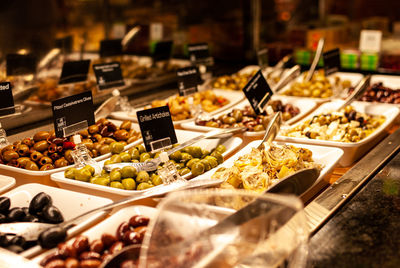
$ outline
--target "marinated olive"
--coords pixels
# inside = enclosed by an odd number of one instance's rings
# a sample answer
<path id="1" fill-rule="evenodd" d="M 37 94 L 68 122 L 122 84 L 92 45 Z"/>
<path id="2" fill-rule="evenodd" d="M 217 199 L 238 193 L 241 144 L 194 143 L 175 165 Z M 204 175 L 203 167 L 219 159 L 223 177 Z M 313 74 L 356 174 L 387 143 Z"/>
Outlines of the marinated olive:
<path id="1" fill-rule="evenodd" d="M 132 216 L 129 220 L 129 225 L 133 227 L 134 228 L 142 226 L 147 226 L 149 222 L 149 218 L 142 215 L 134 215 L 136 216 Z"/>
<path id="2" fill-rule="evenodd" d="M 120 152 L 121 161 L 124 162 L 130 162 L 132 158 L 131 157 L 129 153 L 127 152 L 122 152 L 121 154 Z"/>
<path id="3" fill-rule="evenodd" d="M 112 182 L 117 181 L 121 181 L 122 176 L 120 170 L 118 169 L 113 169 L 110 173 L 110 179 Z"/>
<path id="4" fill-rule="evenodd" d="M 111 162 L 115 163 L 119 163 L 122 162 L 121 156 L 117 154 L 113 155 L 112 155 L 110 159 L 111 161 Z"/>
<path id="5" fill-rule="evenodd" d="M 85 170 L 84 169 L 89 171 L 93 177 L 94 173 L 95 175 L 95 168 L 89 165 L 84 166 L 81 170 Z"/>
<path id="6" fill-rule="evenodd" d="M 121 182 L 117 181 L 113 181 L 110 183 L 110 187 L 122 189 L 124 189 L 124 187 Z"/>
<path id="7" fill-rule="evenodd" d="M 137 171 L 135 167 L 131 166 L 126 166 L 122 168 L 121 171 L 122 178 L 132 178 L 136 176 L 137 175 Z"/>
<path id="8" fill-rule="evenodd" d="M 67 178 L 71 179 L 75 179 L 75 174 L 77 171 L 77 169 L 73 167 L 66 169 L 64 173 L 64 176 Z"/>
<path id="9" fill-rule="evenodd" d="M 150 154 L 145 152 L 146 153 L 142 153 L 140 156 L 140 162 L 142 162 L 146 161 L 146 160 L 151 158 Z"/>
<path id="10" fill-rule="evenodd" d="M 68 166 L 68 161 L 63 157 L 58 159 L 54 162 L 55 169 L 56 168 L 58 168 Z"/>
<path id="11" fill-rule="evenodd" d="M 211 153 L 211 157 L 212 156 L 217 159 L 218 164 L 221 164 L 222 163 L 224 159 L 221 153 L 217 151 L 215 151 Z"/>
<path id="12" fill-rule="evenodd" d="M 193 176 L 197 176 L 203 174 L 205 170 L 205 168 L 204 164 L 200 161 L 197 161 L 192 164 L 192 166 L 191 171 L 193 175 Z"/>
<path id="13" fill-rule="evenodd" d="M 225 151 L 226 153 L 226 147 L 224 145 L 220 144 L 215 148 L 215 150 L 213 151 L 220 152 L 218 153 L 223 154 Z"/>
<path id="14" fill-rule="evenodd" d="M 203 164 L 203 165 L 205 169 L 205 171 L 207 171 L 211 169 L 211 165 L 209 161 L 207 159 L 204 159 L 200 160 L 200 163 Z"/>
<path id="15" fill-rule="evenodd" d="M 21 156 L 28 156 L 29 154 L 29 146 L 25 144 L 20 144 L 17 148 L 17 153 Z"/>
<path id="16" fill-rule="evenodd" d="M 152 180 L 153 185 L 158 186 L 156 185 L 161 185 L 163 182 L 160 176 L 154 173 L 153 173 L 151 177 L 151 182 Z"/>
<path id="17" fill-rule="evenodd" d="M 141 144 L 137 146 L 136 147 L 141 155 L 143 153 L 145 152 L 145 147 Z"/>
<path id="18" fill-rule="evenodd" d="M 90 127 L 89 125 L 88 132 L 93 135 L 94 134 L 98 133 L 99 131 L 99 126 L 97 125 L 91 125 Z"/>
<path id="19" fill-rule="evenodd" d="M 194 158 L 189 154 L 184 152 L 182 152 L 181 155 L 182 156 L 180 161 L 184 163 L 186 163 L 190 160 Z"/>
<path id="20" fill-rule="evenodd" d="M 134 179 L 130 178 L 126 178 L 121 181 L 121 182 L 124 188 L 124 189 L 129 190 L 135 190 L 136 188 L 136 183 Z"/>
<path id="21" fill-rule="evenodd" d="M 106 233 L 104 234 L 102 234 L 101 239 L 102 242 L 105 247 L 107 248 L 114 244 L 117 240 L 118 239 L 114 236 Z"/>
<path id="22" fill-rule="evenodd" d="M 168 157 L 171 159 L 177 162 L 181 161 L 182 159 L 182 153 L 179 151 L 177 151 L 173 153 Z"/>
<path id="23" fill-rule="evenodd" d="M 54 165 L 52 164 L 45 164 L 38 170 L 43 171 L 50 170 L 54 169 Z"/>
<path id="24" fill-rule="evenodd" d="M 41 165 L 52 164 L 52 162 L 53 162 L 51 158 L 47 157 L 43 156 L 45 157 L 42 157 L 39 161 L 39 162 Z"/>
<path id="25" fill-rule="evenodd" d="M 43 140 L 36 142 L 33 147 L 34 149 L 35 150 L 39 152 L 44 152 L 49 146 L 48 142 L 46 140 Z"/>
<path id="26" fill-rule="evenodd" d="M 35 162 L 31 161 L 27 161 L 25 167 L 25 169 L 29 170 L 33 170 L 38 171 L 39 169 L 39 168 Z"/>
<path id="27" fill-rule="evenodd" d="M 33 140 L 36 142 L 44 140 L 46 140 L 50 137 L 50 133 L 46 131 L 40 131 L 38 132 L 34 135 Z"/>
<path id="28" fill-rule="evenodd" d="M 51 206 L 52 204 L 52 199 L 50 196 L 43 192 L 40 192 L 33 197 L 29 205 L 29 213 L 36 215 L 37 213 L 42 212 L 43 209 L 47 206 Z"/>
<path id="29" fill-rule="evenodd" d="M 200 147 L 196 146 L 190 146 L 186 148 L 187 153 L 188 153 L 194 158 L 201 158 L 202 156 L 202 149 Z"/>
<path id="30" fill-rule="evenodd" d="M 36 162 L 40 160 L 43 156 L 43 154 L 35 150 L 36 151 L 31 152 L 30 159 L 31 157 L 31 160 Z"/>
<path id="31" fill-rule="evenodd" d="M 109 185 L 110 181 L 111 181 L 110 178 L 104 177 L 94 177 L 90 179 L 90 183 L 92 183 L 105 186 Z"/>
<path id="32" fill-rule="evenodd" d="M 21 157 L 17 159 L 17 161 L 20 167 L 25 168 L 27 162 L 30 161 L 31 161 L 29 157 Z"/>
<path id="33" fill-rule="evenodd" d="M 180 176 L 183 176 L 190 173 L 191 172 L 189 168 L 185 167 L 180 170 L 178 172 Z"/>
<path id="34" fill-rule="evenodd" d="M 129 135 L 128 131 L 124 129 L 121 129 L 114 132 L 114 137 L 119 141 L 124 141 L 128 139 Z"/>
<path id="35" fill-rule="evenodd" d="M 76 170 L 74 173 L 75 180 L 83 181 L 85 182 L 89 182 L 89 181 L 91 177 L 91 173 L 90 171 L 86 169 L 81 169 L 83 170 Z"/>
<path id="36" fill-rule="evenodd" d="M 103 155 L 111 152 L 110 146 L 105 144 L 103 144 L 99 149 L 100 154 Z"/>
<path id="37" fill-rule="evenodd" d="M 131 130 L 132 124 L 132 122 L 127 120 L 126 120 L 122 122 L 120 126 L 120 129 Z"/>
<path id="38" fill-rule="evenodd" d="M 132 159 L 136 159 L 139 160 L 140 158 L 140 154 L 138 149 L 136 148 L 132 148 L 130 149 L 129 149 L 128 153 L 129 153 Z"/>
<path id="39" fill-rule="evenodd" d="M 154 186 L 147 182 L 143 182 L 141 183 L 137 186 L 137 190 L 144 190 L 152 187 Z"/>
<path id="40" fill-rule="evenodd" d="M 139 183 L 148 182 L 150 180 L 150 176 L 149 176 L 148 172 L 141 170 L 143 171 L 139 171 L 136 177 L 136 181 Z"/>
<path id="41" fill-rule="evenodd" d="M 218 166 L 218 162 L 216 158 L 212 156 L 206 156 L 205 159 L 208 160 L 209 164 L 210 162 L 211 168 L 216 168 L 214 167 Z"/>
<path id="42" fill-rule="evenodd" d="M 201 160 L 198 158 L 194 158 L 190 160 L 186 163 L 186 165 L 187 167 L 191 169 L 192 169 L 192 165 L 197 162 Z"/>
<path id="43" fill-rule="evenodd" d="M 13 150 L 9 150 L 4 152 L 3 153 L 3 159 L 8 162 L 9 162 L 13 159 L 17 159 L 19 158 L 19 154 L 15 151 Z"/>
<path id="44" fill-rule="evenodd" d="M 124 149 L 124 145 L 122 143 L 118 142 L 112 142 L 110 145 L 110 149 L 113 154 L 117 154 L 121 153 Z"/>
<path id="45" fill-rule="evenodd" d="M 4 196 L 0 197 L 0 213 L 7 213 L 10 207 L 11 203 L 10 199 L 7 197 Z"/>
<path id="46" fill-rule="evenodd" d="M 41 233 L 40 234 L 38 240 L 39 245 L 43 248 L 52 248 L 57 246 L 57 244 L 65 240 L 67 234 L 65 229 L 58 226 L 57 226 L 47 229 Z"/>

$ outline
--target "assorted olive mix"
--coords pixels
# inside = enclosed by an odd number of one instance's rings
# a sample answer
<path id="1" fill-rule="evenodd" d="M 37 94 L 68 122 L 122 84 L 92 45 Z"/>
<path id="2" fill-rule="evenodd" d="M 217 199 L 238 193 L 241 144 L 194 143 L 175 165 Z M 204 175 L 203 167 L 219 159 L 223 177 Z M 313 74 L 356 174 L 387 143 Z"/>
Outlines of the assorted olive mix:
<path id="1" fill-rule="evenodd" d="M 209 120 L 196 120 L 196 125 L 220 128 L 247 127 L 248 131 L 263 131 L 267 126 L 269 122 L 270 118 L 266 113 L 259 115 L 258 116 L 250 106 L 246 106 L 245 108 L 241 109 L 234 109 L 227 114 L 222 115 L 217 118 L 213 118 Z M 284 122 L 292 118 L 300 113 L 300 109 L 288 103 L 284 104 L 279 100 L 274 100 L 269 103 L 270 106 L 274 112 L 282 111 L 282 115 Z"/>
<path id="2" fill-rule="evenodd" d="M 126 246 L 133 245 L 141 245 L 150 219 L 141 215 L 135 215 L 130 218 L 129 221 L 122 222 L 117 229 L 115 235 L 103 233 L 100 238 L 90 241 L 88 237 L 82 235 L 75 238 L 72 243 L 59 243 L 55 252 L 48 255 L 40 261 L 40 265 L 46 268 L 63 267 L 83 267 L 94 268 L 98 267 L 107 260 L 114 254 L 121 250 Z M 136 267 L 136 260 L 127 260 L 123 267 Z"/>
<path id="3" fill-rule="evenodd" d="M 375 102 L 389 103 L 400 104 L 400 90 L 387 87 L 383 86 L 383 82 L 377 83 L 376 83 L 368 87 L 364 94 L 358 99 L 362 101 Z M 349 89 L 349 94 L 353 93 L 354 88 Z"/>
<path id="4" fill-rule="evenodd" d="M 121 168 L 115 168 L 109 173 L 102 169 L 101 175 L 95 175 L 95 169 L 88 165 L 80 169 L 68 168 L 64 173 L 66 178 L 122 189 L 129 190 L 142 190 L 162 184 L 163 182 L 159 175 L 155 172 L 137 171 L 135 167 L 129 166 Z M 180 176 L 190 175 L 194 177 L 202 174 L 223 162 L 223 154 L 226 150 L 225 146 L 219 144 L 215 149 L 210 152 L 197 146 L 189 146 L 181 150 L 174 153 L 169 156 L 170 160 L 176 167 Z M 143 162 L 158 157 L 159 153 L 147 153 L 143 145 L 136 146 L 123 153 L 123 145 L 115 142 L 112 152 L 114 153 L 110 159 L 105 161 L 103 165 L 125 162 Z"/>
<path id="5" fill-rule="evenodd" d="M 74 163 L 71 153 L 75 146 L 72 141 L 72 137 L 68 138 L 60 138 L 56 137 L 54 131 L 39 131 L 31 138 L 26 138 L 5 147 L 0 150 L 0 163 L 29 170 L 42 171 L 68 166 Z M 140 138 L 140 133 L 134 130 L 130 121 L 125 121 L 118 127 L 108 120 L 103 118 L 97 121 L 96 124 L 91 126 L 86 130 L 79 132 L 82 138 L 82 142 L 88 148 L 90 156 L 95 157 L 112 152 L 112 144 L 118 142 L 123 145 L 133 142 Z"/>
<path id="6" fill-rule="evenodd" d="M 7 197 L 0 197 L 0 223 L 27 222 L 39 222 L 56 224 L 64 221 L 64 217 L 59 209 L 53 205 L 52 198 L 44 192 L 40 192 L 32 198 L 29 204 L 29 207 L 15 207 L 11 208 L 11 200 Z M 0 246 L 14 252 L 19 253 L 37 244 L 37 241 L 27 241 L 21 236 L 15 236 L 3 234 L 0 233 Z"/>

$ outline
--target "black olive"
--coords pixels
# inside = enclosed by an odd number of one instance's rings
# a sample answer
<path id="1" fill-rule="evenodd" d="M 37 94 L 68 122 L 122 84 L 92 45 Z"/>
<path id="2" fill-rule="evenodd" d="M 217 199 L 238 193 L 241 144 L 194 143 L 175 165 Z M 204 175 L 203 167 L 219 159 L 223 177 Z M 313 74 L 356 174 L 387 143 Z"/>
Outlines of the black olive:
<path id="1" fill-rule="evenodd" d="M 40 222 L 40 220 L 37 216 L 30 214 L 29 214 L 25 216 L 22 221 L 27 222 Z"/>
<path id="2" fill-rule="evenodd" d="M 64 241 L 67 235 L 66 231 L 64 228 L 57 226 L 48 229 L 40 233 L 38 240 L 39 245 L 43 248 L 51 248 L 56 247 L 59 243 Z"/>
<path id="3" fill-rule="evenodd" d="M 46 221 L 50 223 L 60 223 L 64 221 L 63 215 L 61 213 L 57 207 L 53 206 L 46 206 L 42 211 L 42 218 Z"/>
<path id="4" fill-rule="evenodd" d="M 44 207 L 49 206 L 47 205 L 52 205 L 52 200 L 50 196 L 43 192 L 42 192 L 40 193 L 39 193 L 35 196 L 32 199 L 29 206 L 29 212 L 32 214 L 37 214 L 37 213 L 42 211 Z"/>
<path id="5" fill-rule="evenodd" d="M 23 249 L 21 246 L 15 245 L 11 245 L 6 248 L 6 249 L 11 251 L 15 253 L 20 253 L 24 250 Z"/>
<path id="6" fill-rule="evenodd" d="M 10 210 L 8 216 L 8 220 L 11 222 L 16 222 L 23 221 L 21 220 L 25 217 L 25 213 L 23 209 L 19 207 L 15 207 Z"/>
<path id="7" fill-rule="evenodd" d="M 7 222 L 7 218 L 4 214 L 0 214 L 0 223 L 3 223 Z"/>
<path id="8" fill-rule="evenodd" d="M 29 208 L 27 207 L 22 207 L 22 209 L 25 213 L 25 215 L 31 214 L 29 212 Z"/>
<path id="9" fill-rule="evenodd" d="M 13 237 L 10 241 L 11 246 L 12 245 L 16 245 L 21 247 L 24 248 L 26 241 L 22 236 L 17 236 Z"/>
<path id="10" fill-rule="evenodd" d="M 9 198 L 7 197 L 0 197 L 0 213 L 7 214 L 8 210 L 9 210 L 10 206 L 11 203 Z"/>
<path id="11" fill-rule="evenodd" d="M 6 235 L 4 234 L 0 234 L 0 247 L 5 247 L 9 246 L 10 242 Z"/>

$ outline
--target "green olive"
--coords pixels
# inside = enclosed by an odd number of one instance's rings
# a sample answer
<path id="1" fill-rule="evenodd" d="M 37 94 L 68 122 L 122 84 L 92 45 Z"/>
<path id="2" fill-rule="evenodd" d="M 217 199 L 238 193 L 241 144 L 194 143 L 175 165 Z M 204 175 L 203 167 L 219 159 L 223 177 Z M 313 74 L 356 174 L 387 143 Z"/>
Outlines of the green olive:
<path id="1" fill-rule="evenodd" d="M 99 150 L 98 150 L 101 155 L 103 155 L 111 152 L 110 146 L 106 144 L 104 144 L 100 146 Z"/>
<path id="2" fill-rule="evenodd" d="M 200 147 L 196 146 L 189 146 L 187 149 L 187 153 L 188 153 L 194 158 L 201 158 L 202 156 L 202 149 Z"/>
<path id="3" fill-rule="evenodd" d="M 186 167 L 182 168 L 182 169 L 178 171 L 178 174 L 181 176 L 183 176 L 191 172 L 189 168 Z"/>
<path id="4" fill-rule="evenodd" d="M 64 176 L 69 179 L 75 179 L 75 173 L 77 169 L 73 167 L 66 169 L 64 173 Z"/>
<path id="5" fill-rule="evenodd" d="M 136 148 L 132 148 L 130 149 L 129 149 L 128 153 L 129 153 L 132 159 L 136 159 L 139 160 L 140 158 L 140 154 L 138 149 Z"/>
<path id="6" fill-rule="evenodd" d="M 36 142 L 33 147 L 34 149 L 35 150 L 41 152 L 46 151 L 49 146 L 48 142 L 46 140 L 43 140 Z"/>
<path id="7" fill-rule="evenodd" d="M 144 190 L 150 188 L 155 186 L 150 184 L 151 183 L 145 182 L 143 182 L 138 185 L 136 190 Z"/>
<path id="8" fill-rule="evenodd" d="M 149 174 L 145 171 L 142 171 L 138 172 L 136 179 L 137 182 L 140 183 L 147 182 L 151 179 L 150 178 Z"/>
<path id="9" fill-rule="evenodd" d="M 223 123 L 231 125 L 235 123 L 236 123 L 236 121 L 234 117 L 227 116 L 227 118 L 226 116 L 223 120 Z"/>
<path id="10" fill-rule="evenodd" d="M 146 153 L 142 153 L 140 156 L 140 162 L 144 162 L 146 160 L 151 158 L 150 154 L 145 152 Z"/>
<path id="11" fill-rule="evenodd" d="M 216 158 L 217 157 L 211 156 L 206 156 L 206 158 L 204 159 L 209 160 L 207 161 L 211 164 L 211 168 L 216 168 L 214 167 L 218 166 L 218 162 Z"/>
<path id="12" fill-rule="evenodd" d="M 135 167 L 131 166 L 126 166 L 122 168 L 120 172 L 123 179 L 124 178 L 132 178 L 136 176 L 137 175 L 137 171 Z"/>
<path id="13" fill-rule="evenodd" d="M 215 151 L 216 151 L 220 153 L 221 154 L 222 154 L 226 151 L 226 147 L 224 145 L 220 144 L 215 148 L 214 152 Z"/>
<path id="14" fill-rule="evenodd" d="M 224 161 L 224 159 L 221 153 L 216 151 L 215 151 L 209 156 L 215 157 L 219 165 L 220 164 Z"/>
<path id="15" fill-rule="evenodd" d="M 109 159 L 110 160 L 106 160 L 104 163 L 104 165 L 110 165 L 115 163 Z"/>
<path id="16" fill-rule="evenodd" d="M 254 131 L 256 132 L 265 130 L 264 126 L 261 124 L 257 124 L 259 125 L 254 126 Z"/>
<path id="17" fill-rule="evenodd" d="M 171 159 L 177 162 L 181 161 L 182 159 L 182 153 L 179 151 L 177 151 L 173 153 L 168 157 Z"/>
<path id="18" fill-rule="evenodd" d="M 110 145 L 110 147 L 111 153 L 116 154 L 117 154 L 121 153 L 124 149 L 124 145 L 122 143 L 118 142 L 112 142 Z"/>
<path id="19" fill-rule="evenodd" d="M 198 162 L 193 163 L 191 170 L 193 176 L 197 176 L 203 174 L 205 170 L 205 166 L 204 165 L 201 161 L 196 161 Z"/>
<path id="20" fill-rule="evenodd" d="M 218 128 L 219 126 L 219 124 L 217 122 L 213 121 L 209 121 L 207 122 L 206 122 L 205 126 L 210 127 Z"/>
<path id="21" fill-rule="evenodd" d="M 135 159 L 131 160 L 132 163 L 139 163 L 139 160 Z"/>
<path id="22" fill-rule="evenodd" d="M 136 147 L 141 155 L 143 153 L 146 152 L 145 147 L 141 144 L 137 146 Z"/>
<path id="23" fill-rule="evenodd" d="M 235 109 L 233 110 L 233 114 L 232 114 L 236 121 L 237 122 L 241 122 L 243 118 L 243 115 L 241 110 Z"/>
<path id="24" fill-rule="evenodd" d="M 194 158 L 190 160 L 186 163 L 186 166 L 190 169 L 192 169 L 192 165 L 197 162 L 201 160 L 198 158 Z"/>
<path id="25" fill-rule="evenodd" d="M 181 162 L 186 163 L 192 159 L 194 158 L 189 154 L 184 152 L 181 153 L 182 157 Z"/>
<path id="26" fill-rule="evenodd" d="M 111 156 L 110 160 L 114 163 L 121 163 L 122 161 L 122 160 L 119 154 L 115 154 Z"/>
<path id="27" fill-rule="evenodd" d="M 76 170 L 74 174 L 75 176 L 75 180 L 77 180 L 81 181 L 88 182 L 90 181 L 91 175 L 90 171 L 87 169 L 83 169 L 79 170 Z"/>
<path id="28" fill-rule="evenodd" d="M 184 168 L 185 167 L 185 163 L 176 163 L 175 166 L 178 170 Z"/>
<path id="29" fill-rule="evenodd" d="M 124 162 L 130 162 L 132 159 L 129 153 L 127 152 L 123 152 L 119 154 L 121 158 L 121 161 Z"/>
<path id="30" fill-rule="evenodd" d="M 29 162 L 28 160 L 25 166 L 25 169 L 29 170 L 33 170 L 38 171 L 39 169 L 36 163 L 32 161 L 29 160 Z"/>
<path id="31" fill-rule="evenodd" d="M 129 190 L 135 190 L 136 187 L 136 183 L 134 179 L 132 178 L 126 178 L 122 180 L 122 184 L 124 188 L 124 189 Z"/>
<path id="32" fill-rule="evenodd" d="M 94 177 L 90 179 L 90 183 L 106 186 L 108 186 L 110 183 L 110 178 L 104 177 Z"/>
<path id="33" fill-rule="evenodd" d="M 124 187 L 122 183 L 118 181 L 114 181 L 110 182 L 110 187 L 122 189 L 124 189 Z"/>
<path id="34" fill-rule="evenodd" d="M 89 171 L 93 177 L 94 173 L 95 175 L 95 171 L 94 167 L 90 166 L 91 165 L 86 165 L 86 166 L 81 169 L 81 170 L 85 169 Z"/>
<path id="35" fill-rule="evenodd" d="M 210 153 L 211 152 L 206 149 L 202 149 L 202 158 L 203 158 L 210 154 Z"/>
<path id="36" fill-rule="evenodd" d="M 110 173 L 110 180 L 113 181 L 120 181 L 122 177 L 120 169 L 113 169 Z"/>
<path id="37" fill-rule="evenodd" d="M 158 185 L 163 184 L 163 182 L 160 176 L 154 173 L 153 173 L 151 177 L 151 182 L 152 180 L 153 185 L 157 186 Z"/>
<path id="38" fill-rule="evenodd" d="M 212 169 L 211 164 L 208 159 L 203 159 L 199 161 L 201 162 L 199 163 L 202 163 L 204 165 L 205 169 L 205 171 L 207 171 L 211 169 L 211 167 Z"/>

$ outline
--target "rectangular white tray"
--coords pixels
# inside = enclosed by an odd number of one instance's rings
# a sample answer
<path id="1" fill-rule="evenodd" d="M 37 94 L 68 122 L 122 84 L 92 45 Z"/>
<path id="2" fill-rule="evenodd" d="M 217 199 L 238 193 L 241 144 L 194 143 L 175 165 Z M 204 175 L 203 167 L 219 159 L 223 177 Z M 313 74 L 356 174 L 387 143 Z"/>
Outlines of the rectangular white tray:
<path id="1" fill-rule="evenodd" d="M 285 96 L 273 96 L 272 99 L 275 100 L 281 100 L 283 104 L 289 103 L 296 107 L 300 108 L 300 113 L 294 117 L 284 123 L 290 125 L 299 120 L 314 109 L 317 103 L 313 99 L 305 98 L 301 98 Z M 195 120 L 181 124 L 181 127 L 185 129 L 196 131 L 208 132 L 216 129 L 217 128 L 196 125 Z M 261 131 L 253 132 L 247 131 L 242 135 L 247 136 L 263 136 L 265 133 L 265 131 Z M 241 109 L 245 107 L 250 105 L 247 99 L 238 104 L 234 107 L 232 109 L 236 108 Z M 227 114 L 230 110 L 229 111 L 225 110 L 225 111 L 214 115 L 213 118 L 217 118 L 221 115 Z"/>
<path id="2" fill-rule="evenodd" d="M 106 219 L 81 234 L 82 235 L 88 237 L 90 243 L 91 242 L 96 239 L 100 239 L 103 233 L 111 234 L 115 236 L 116 231 L 119 226 L 122 222 L 127 221 L 134 215 L 143 215 L 151 218 L 155 216 L 157 210 L 155 208 L 144 206 L 132 206 L 126 207 L 121 209 L 117 212 Z M 43 258 L 52 253 L 56 251 L 56 249 L 51 249 L 32 259 L 32 261 L 39 264 Z M 70 244 L 74 242 L 74 238 L 72 238 L 65 243 Z"/>
<path id="3" fill-rule="evenodd" d="M 111 203 L 110 199 L 95 196 L 52 187 L 40 184 L 31 183 L 20 186 L 2 195 L 11 198 L 11 207 L 27 207 L 34 196 L 40 192 L 44 192 L 49 195 L 50 195 L 53 201 L 53 205 L 57 207 L 61 212 L 65 220 L 68 220 L 85 212 L 93 209 L 97 207 Z M 106 214 L 105 212 L 99 212 L 87 218 L 75 226 L 68 230 L 68 237 L 74 235 L 83 230 L 88 226 Z M 35 246 L 21 253 L 22 256 L 27 257 L 32 257 L 44 251 L 39 246 Z"/>
<path id="4" fill-rule="evenodd" d="M 314 145 L 298 144 L 291 143 L 279 142 L 274 141 L 275 144 L 280 145 L 285 145 L 283 144 L 291 145 L 302 148 L 308 149 L 312 152 L 313 160 L 318 164 L 324 165 L 322 171 L 321 169 L 320 175 L 317 180 L 314 184 L 318 183 L 321 180 L 331 172 L 337 164 L 341 158 L 343 154 L 343 150 L 338 148 L 318 146 Z M 252 148 L 256 147 L 260 144 L 261 140 L 257 140 L 250 143 L 226 161 L 219 166 L 229 168 L 233 166 L 234 162 L 240 157 L 251 152 Z M 209 173 L 207 174 L 202 174 L 194 179 L 199 179 L 211 178 L 213 173 Z"/>
<path id="5" fill-rule="evenodd" d="M 344 156 L 339 163 L 342 166 L 348 166 L 358 159 L 366 152 L 381 140 L 385 135 L 385 131 L 394 121 L 399 113 L 400 109 L 395 105 L 363 102 L 353 102 L 352 105 L 356 111 L 372 115 L 382 115 L 386 117 L 386 119 L 384 123 L 370 135 L 358 142 L 352 143 L 311 139 L 303 138 L 297 138 L 284 136 L 278 133 L 276 140 L 290 142 L 335 147 L 341 148 L 344 152 Z M 316 115 L 318 115 L 322 113 L 339 107 L 344 101 L 340 100 L 336 100 L 324 104 L 308 116 L 293 126 L 288 128 L 293 128 Z"/>
<path id="6" fill-rule="evenodd" d="M 210 113 L 211 114 L 213 115 L 225 110 L 235 105 L 244 100 L 244 94 L 241 92 L 234 91 L 220 90 L 216 90 L 218 89 L 212 91 L 218 96 L 221 96 L 227 98 L 230 102 L 226 105 Z M 137 110 L 130 113 L 125 112 L 121 111 L 113 112 L 110 116 L 116 119 L 123 120 L 131 120 L 137 123 L 137 119 L 136 112 L 144 109 L 144 107 L 142 107 L 137 109 Z M 174 124 L 181 124 L 187 122 L 194 121 L 194 117 L 189 119 L 173 121 Z"/>
<path id="7" fill-rule="evenodd" d="M 94 194 L 100 192 L 119 197 L 124 196 L 130 196 L 142 193 L 148 190 L 127 190 L 114 188 L 107 186 L 100 185 L 69 179 L 64 177 L 64 172 L 59 172 L 51 175 L 51 179 L 60 187 L 77 191 L 85 192 Z M 242 142 L 242 139 L 237 137 L 233 137 L 224 141 L 222 144 L 226 146 L 227 151 L 222 155 L 224 156 L 228 155 L 239 147 Z M 192 138 L 199 136 L 199 133 L 190 131 L 180 130 L 176 130 L 178 141 L 180 143 L 184 142 Z M 211 139 L 207 140 L 203 140 L 195 144 L 203 148 L 210 149 L 215 148 L 220 140 L 218 139 Z M 105 160 L 99 163 L 102 167 Z M 163 185 L 155 186 L 156 187 L 163 187 Z M 214 172 L 211 170 L 205 173 Z M 185 176 L 185 178 L 189 176 Z"/>

